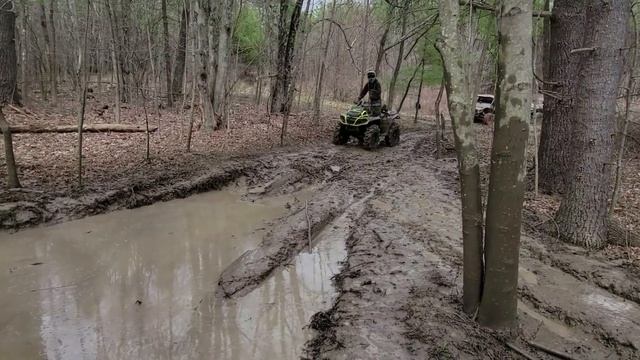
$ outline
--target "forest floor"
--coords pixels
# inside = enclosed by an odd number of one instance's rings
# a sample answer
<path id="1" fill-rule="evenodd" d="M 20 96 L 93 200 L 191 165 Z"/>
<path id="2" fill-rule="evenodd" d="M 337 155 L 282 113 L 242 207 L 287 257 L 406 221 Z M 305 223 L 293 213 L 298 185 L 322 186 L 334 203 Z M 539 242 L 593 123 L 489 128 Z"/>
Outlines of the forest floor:
<path id="1" fill-rule="evenodd" d="M 544 226 L 558 201 L 554 197 L 527 195 L 520 275 L 519 332 L 509 339 L 482 329 L 462 313 L 460 304 L 462 256 L 459 206 L 455 154 L 450 150 L 437 160 L 431 124 L 421 121 L 417 127 L 407 122 L 400 146 L 368 152 L 351 145 L 339 148 L 328 144 L 336 113 L 327 112 L 319 125 L 313 125 L 307 113 L 294 114 L 291 118 L 286 148 L 279 148 L 279 118 L 267 116 L 248 103 L 234 104 L 231 130 L 208 134 L 199 130 L 194 133 L 193 154 L 184 153 L 186 117 L 168 111 L 150 112 L 150 122 L 160 128 L 151 138 L 152 159 L 145 162 L 145 134 L 87 134 L 85 142 L 85 188 L 79 189 L 76 185 L 75 135 L 16 135 L 16 153 L 25 190 L 0 192 L 0 222 L 3 228 L 13 230 L 40 224 L 48 224 L 124 208 L 132 208 L 220 188 L 242 177 L 248 179 L 248 195 L 257 198 L 314 188 L 314 194 L 305 207 L 297 206 L 276 225 L 260 247 L 242 256 L 220 276 L 218 291 L 228 297 L 241 296 L 259 285 L 276 268 L 287 265 L 307 244 L 309 227 L 314 235 L 334 225 L 337 218 L 346 214 L 351 219 L 346 243 L 348 256 L 334 282 L 339 295 L 329 310 L 315 314 L 308 325 L 316 332 L 304 349 L 308 358 L 485 359 L 521 358 L 516 348 L 536 359 L 552 358 L 529 344 L 536 343 L 580 359 L 631 359 L 640 357 L 640 253 L 635 248 L 613 246 L 601 251 L 589 251 L 562 243 Z M 626 224 L 637 222 L 640 212 L 634 179 L 640 176 L 640 162 L 635 155 L 628 156 L 624 191 L 618 213 Z M 9 110 L 10 124 L 40 121 L 51 123 L 74 123 L 73 113 L 63 113 L 64 103 L 56 109 L 37 109 L 30 116 Z M 113 115 L 101 103 L 92 99 L 88 113 L 90 123 L 104 122 Z M 477 126 L 484 162 L 485 184 L 491 128 Z M 138 107 L 124 109 L 125 123 L 144 124 L 144 111 Z"/>

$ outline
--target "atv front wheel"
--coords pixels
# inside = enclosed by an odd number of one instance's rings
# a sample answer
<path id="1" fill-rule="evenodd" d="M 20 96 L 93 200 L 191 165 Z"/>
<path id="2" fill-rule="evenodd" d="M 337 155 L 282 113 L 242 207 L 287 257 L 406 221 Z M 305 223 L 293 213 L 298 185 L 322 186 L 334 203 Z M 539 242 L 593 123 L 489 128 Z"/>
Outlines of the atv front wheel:
<path id="1" fill-rule="evenodd" d="M 398 145 L 400 141 L 400 127 L 398 123 L 394 122 L 390 126 L 387 134 L 385 140 L 386 145 L 390 147 L 394 147 Z"/>
<path id="2" fill-rule="evenodd" d="M 376 148 L 380 141 L 380 127 L 377 125 L 371 125 L 365 132 L 363 140 L 363 144 L 364 148 L 368 150 L 372 150 Z"/>
<path id="3" fill-rule="evenodd" d="M 349 137 L 342 129 L 342 125 L 341 124 L 337 124 L 334 130 L 333 139 L 333 141 L 332 141 L 334 145 L 344 145 L 348 143 Z"/>

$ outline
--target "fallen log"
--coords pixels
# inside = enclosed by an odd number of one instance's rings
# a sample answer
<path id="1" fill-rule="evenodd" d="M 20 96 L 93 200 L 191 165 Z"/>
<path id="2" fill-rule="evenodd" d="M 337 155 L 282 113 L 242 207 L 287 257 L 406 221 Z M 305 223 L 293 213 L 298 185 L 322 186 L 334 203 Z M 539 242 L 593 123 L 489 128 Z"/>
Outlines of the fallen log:
<path id="1" fill-rule="evenodd" d="M 53 133 L 78 133 L 78 125 L 59 125 L 55 126 L 39 125 L 11 125 L 10 128 L 12 134 L 30 134 Z M 83 127 L 83 132 L 88 133 L 101 133 L 105 132 L 126 133 L 145 133 L 146 129 L 144 126 L 119 124 L 88 124 Z M 158 127 L 150 127 L 149 130 L 150 133 L 157 131 Z"/>

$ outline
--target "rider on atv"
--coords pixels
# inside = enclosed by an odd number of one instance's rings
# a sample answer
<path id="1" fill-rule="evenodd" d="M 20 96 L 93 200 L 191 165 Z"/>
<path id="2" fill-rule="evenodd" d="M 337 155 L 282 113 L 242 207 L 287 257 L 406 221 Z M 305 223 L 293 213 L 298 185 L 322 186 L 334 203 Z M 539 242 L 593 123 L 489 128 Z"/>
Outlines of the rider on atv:
<path id="1" fill-rule="evenodd" d="M 370 111 L 371 115 L 376 116 L 380 115 L 382 107 L 382 91 L 380 83 L 377 79 L 375 71 L 369 71 L 367 74 L 368 81 L 365 85 L 361 92 L 357 102 L 355 103 L 361 103 L 362 99 L 369 93 L 370 107 Z"/>

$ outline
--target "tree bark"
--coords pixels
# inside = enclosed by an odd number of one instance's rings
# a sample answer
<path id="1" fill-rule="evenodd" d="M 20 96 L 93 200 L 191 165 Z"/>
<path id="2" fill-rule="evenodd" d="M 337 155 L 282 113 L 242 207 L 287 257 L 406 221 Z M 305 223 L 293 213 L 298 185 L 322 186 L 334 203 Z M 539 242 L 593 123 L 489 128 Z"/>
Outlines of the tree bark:
<path id="1" fill-rule="evenodd" d="M 11 101 L 15 90 L 17 74 L 17 57 L 15 45 L 15 15 L 13 1 L 10 0 L 0 4 L 0 128 L 3 132 L 6 165 L 7 167 L 7 188 L 19 188 L 20 186 L 13 148 L 11 131 L 6 131 L 10 128 L 2 111 L 3 106 Z"/>
<path id="2" fill-rule="evenodd" d="M 448 104 L 454 132 L 461 186 L 463 245 L 463 259 L 464 263 L 463 276 L 463 309 L 469 315 L 475 314 L 480 302 L 483 274 L 483 213 L 480 183 L 480 172 L 473 131 L 473 120 L 474 110 L 467 79 L 468 60 L 461 51 L 463 44 L 458 28 L 460 13 L 460 6 L 457 0 L 441 0 L 439 4 L 439 11 L 441 22 L 441 37 L 436 44 L 443 60 Z"/>
<path id="3" fill-rule="evenodd" d="M 132 76 L 131 56 L 133 52 L 130 45 L 131 41 L 131 37 L 133 34 L 131 14 L 131 4 L 132 0 L 120 0 L 120 16 L 118 17 L 113 16 L 116 23 L 116 32 L 120 35 L 119 40 L 120 50 L 117 54 L 120 56 L 119 63 L 121 71 L 121 77 L 122 87 L 121 91 L 122 101 L 126 103 L 131 101 L 131 95 L 135 93 L 131 87 L 133 85 Z"/>
<path id="4" fill-rule="evenodd" d="M 115 75 L 116 84 L 115 88 L 116 92 L 115 97 L 115 119 L 116 123 L 120 123 L 121 119 L 121 108 L 122 92 L 121 69 L 119 65 L 119 51 L 120 53 L 118 35 L 115 19 L 115 13 L 111 4 L 111 0 L 108 0 L 104 3 L 106 4 L 109 21 L 109 25 L 111 34 L 111 61 L 113 68 L 113 72 Z"/>
<path id="5" fill-rule="evenodd" d="M 414 124 L 417 124 L 419 112 L 421 108 L 421 100 L 424 81 L 425 65 L 425 60 L 423 57 L 421 64 L 421 74 L 419 88 L 415 106 Z M 439 101 L 438 104 L 439 106 Z"/>
<path id="6" fill-rule="evenodd" d="M 368 59 L 367 48 L 369 36 L 369 28 L 370 6 L 370 0 L 365 0 L 365 6 L 363 35 L 361 59 L 361 73 L 359 87 L 356 89 L 358 93 L 364 86 L 366 74 L 368 70 Z"/>
<path id="7" fill-rule="evenodd" d="M 90 17 L 91 11 L 90 0 L 88 0 L 85 21 L 84 37 L 83 41 L 82 54 L 80 66 L 80 73 L 81 87 L 82 87 L 79 98 L 80 105 L 78 115 L 78 124 L 77 128 L 78 138 L 78 183 L 79 187 L 83 187 L 83 136 L 84 122 L 86 106 L 88 83 L 87 59 L 88 55 L 87 48 L 88 50 L 88 38 L 90 23 Z"/>
<path id="8" fill-rule="evenodd" d="M 553 8 L 553 16 L 550 23 L 546 60 L 544 110 L 539 150 L 539 177 L 541 189 L 549 193 L 563 193 L 567 182 L 567 170 L 570 166 L 571 162 L 568 145 L 572 136 L 571 125 L 578 120 L 573 110 L 573 105 L 576 100 L 575 89 L 577 88 L 579 56 L 570 54 L 571 50 L 582 47 L 586 27 L 585 0 L 555 0 Z M 557 94 L 549 96 L 549 91 Z"/>
<path id="9" fill-rule="evenodd" d="M 29 45 L 27 32 L 29 25 L 29 8 L 27 0 L 22 0 L 22 11 L 20 31 L 22 44 L 21 45 L 21 77 L 22 83 L 21 90 L 23 103 L 28 106 L 31 96 L 31 79 L 29 65 Z"/>
<path id="10" fill-rule="evenodd" d="M 607 214 L 609 195 L 611 191 L 615 132 L 616 134 L 616 102 L 623 69 L 623 54 L 630 11 L 630 0 L 611 0 L 589 3 L 586 7 L 586 18 L 590 21 L 583 34 L 584 38 L 582 48 L 592 48 L 592 51 L 583 51 L 569 55 L 580 59 L 579 80 L 575 94 L 573 113 L 578 121 L 574 121 L 570 145 L 570 164 L 567 190 L 556 217 L 562 238 L 569 242 L 587 247 L 596 248 L 604 246 L 607 242 Z"/>
<path id="11" fill-rule="evenodd" d="M 169 42 L 168 18 L 167 15 L 167 0 L 161 0 L 162 23 L 163 27 L 163 41 L 164 51 L 165 73 L 166 84 L 167 94 L 167 105 L 169 108 L 173 107 L 173 99 L 171 76 L 171 56 Z"/>
<path id="12" fill-rule="evenodd" d="M 280 0 L 280 18 L 278 38 L 278 56 L 276 81 L 272 90 L 271 107 L 271 112 L 286 113 L 291 104 L 289 87 L 291 86 L 291 73 L 297 33 L 300 22 L 303 0 L 296 0 L 294 7 L 291 13 L 291 19 L 289 22 L 288 32 L 286 17 L 289 12 L 288 0 Z"/>
<path id="13" fill-rule="evenodd" d="M 213 106 L 215 115 L 218 119 L 217 123 L 217 127 L 225 127 L 227 119 L 225 115 L 226 111 L 226 88 L 229 69 L 229 50 L 232 30 L 233 12 L 234 0 L 225 0 L 220 3 L 219 11 L 221 15 L 219 22 L 218 36 L 217 63 Z"/>
<path id="14" fill-rule="evenodd" d="M 181 18 L 177 52 L 176 53 L 176 59 L 174 65 L 172 88 L 171 93 L 174 100 L 179 99 L 182 95 L 183 84 L 186 65 L 187 43 L 187 25 L 189 22 L 190 11 L 188 3 L 186 0 L 182 13 Z"/>
<path id="15" fill-rule="evenodd" d="M 405 101 L 411 88 L 411 86 L 418 72 L 423 66 L 424 60 L 421 60 L 420 64 L 415 68 L 413 73 L 407 84 L 399 105 L 398 106 L 397 112 L 400 113 L 404 104 Z M 422 82 L 421 80 L 421 85 L 419 86 L 422 86 Z"/>
<path id="16" fill-rule="evenodd" d="M 195 10 L 197 18 L 197 23 L 198 49 L 199 58 L 197 74 L 198 82 L 197 86 L 200 96 L 200 100 L 205 129 L 212 131 L 216 128 L 213 107 L 209 92 L 208 79 L 209 75 L 208 71 L 209 57 L 208 51 L 209 47 L 208 40 L 209 5 L 208 0 L 196 0 L 195 5 Z"/>
<path id="17" fill-rule="evenodd" d="M 320 113 L 322 100 L 322 96 L 324 81 L 324 76 L 326 69 L 326 62 L 328 54 L 329 47 L 332 37 L 333 23 L 329 22 L 328 33 L 325 42 L 323 50 L 321 62 L 318 70 L 318 74 L 316 80 L 316 87 L 314 96 L 313 111 L 313 123 L 318 124 L 320 120 Z M 330 19 L 333 20 L 335 15 L 336 3 L 335 0 L 332 2 L 332 6 L 330 15 Z"/>
<path id="18" fill-rule="evenodd" d="M 491 162 L 491 170 L 486 221 L 485 248 L 485 280 L 479 314 L 479 323 L 493 329 L 502 330 L 513 329 L 517 322 L 517 300 L 519 255 L 522 215 L 526 175 L 526 150 L 529 131 L 530 106 L 532 97 L 532 48 L 531 44 L 532 32 L 532 2 L 528 0 L 501 0 L 498 7 L 499 37 L 497 105 Z"/>
<path id="19" fill-rule="evenodd" d="M 42 63 L 45 70 L 42 75 L 46 72 L 50 80 L 51 78 L 51 49 L 49 31 L 48 32 L 45 4 L 44 0 L 40 4 L 40 22 L 42 34 L 44 42 L 44 47 L 46 62 L 43 59 Z M 43 100 L 48 101 L 48 92 L 49 91 L 45 90 L 42 95 L 43 95 Z M 52 93 L 53 89 L 48 88 Z M 44 83 L 44 79 L 40 80 Z M 44 86 L 43 89 L 48 89 Z M 52 83 L 49 81 L 49 85 Z"/>
<path id="20" fill-rule="evenodd" d="M 386 52 L 385 50 L 389 32 L 390 31 L 393 15 L 393 7 L 387 5 L 388 9 L 387 14 L 385 21 L 385 27 L 382 35 L 379 42 L 376 61 L 375 70 L 376 74 L 380 74 L 382 62 L 384 58 Z"/>
<path id="21" fill-rule="evenodd" d="M 392 109 L 394 104 L 395 98 L 396 85 L 401 68 L 404 56 L 405 38 L 407 27 L 408 13 L 411 5 L 411 1 L 405 0 L 405 3 L 402 9 L 401 18 L 401 39 L 399 46 L 398 54 L 392 77 L 390 83 L 387 101 L 387 105 L 389 109 Z"/>
<path id="22" fill-rule="evenodd" d="M 58 77 L 57 54 L 57 39 L 55 21 L 56 16 L 55 14 L 56 4 L 56 0 L 51 0 L 49 6 L 49 22 L 51 34 L 51 52 L 49 58 L 50 81 L 50 85 L 52 100 L 56 105 L 58 101 Z"/>

